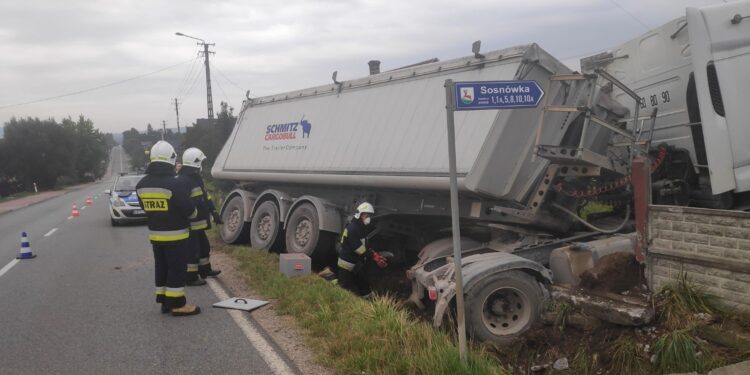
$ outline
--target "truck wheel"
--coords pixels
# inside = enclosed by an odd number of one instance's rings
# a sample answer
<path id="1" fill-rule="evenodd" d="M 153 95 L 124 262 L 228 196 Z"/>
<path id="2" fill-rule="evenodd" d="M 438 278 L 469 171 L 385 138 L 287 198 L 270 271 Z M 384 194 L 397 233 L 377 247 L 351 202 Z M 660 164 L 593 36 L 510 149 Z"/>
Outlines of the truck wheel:
<path id="1" fill-rule="evenodd" d="M 220 226 L 220 234 L 222 239 L 225 243 L 232 244 L 246 243 L 248 240 L 249 227 L 244 220 L 245 215 L 244 210 L 244 205 L 241 196 L 236 195 L 227 202 L 222 212 L 222 220 L 224 224 Z"/>
<path id="2" fill-rule="evenodd" d="M 251 220 L 250 233 L 250 240 L 253 247 L 260 250 L 270 250 L 276 247 L 281 226 L 279 209 L 273 201 L 265 201 L 257 208 Z"/>
<path id="3" fill-rule="evenodd" d="M 320 263 L 324 261 L 328 254 L 331 243 L 333 237 L 332 233 L 325 232 L 320 230 L 319 218 L 316 208 L 311 203 L 305 203 L 295 208 L 286 226 L 286 248 L 288 253 L 302 253 L 311 257 L 315 263 Z"/>
<path id="4" fill-rule="evenodd" d="M 466 304 L 468 332 L 476 339 L 483 342 L 492 342 L 498 344 L 508 344 L 517 338 L 535 324 L 541 312 L 544 295 L 539 283 L 531 276 L 521 271 L 510 270 L 491 275 L 481 280 L 466 292 Z"/>

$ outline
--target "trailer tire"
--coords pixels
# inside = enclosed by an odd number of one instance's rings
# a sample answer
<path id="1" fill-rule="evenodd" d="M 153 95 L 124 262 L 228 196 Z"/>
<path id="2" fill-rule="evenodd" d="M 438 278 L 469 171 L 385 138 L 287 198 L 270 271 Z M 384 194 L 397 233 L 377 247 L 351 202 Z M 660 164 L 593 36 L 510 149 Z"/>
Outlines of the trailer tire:
<path id="1" fill-rule="evenodd" d="M 261 250 L 270 250 L 278 247 L 280 238 L 281 226 L 279 209 L 275 202 L 269 200 L 260 204 L 255 211 L 251 219 L 250 232 L 250 239 L 252 247 Z"/>
<path id="2" fill-rule="evenodd" d="M 225 223 L 219 227 L 220 236 L 225 243 L 230 244 L 234 244 L 247 243 L 249 239 L 249 227 L 248 223 L 244 221 L 245 215 L 245 208 L 242 196 L 238 195 L 234 195 L 225 205 L 222 210 L 222 221 Z"/>
<path id="3" fill-rule="evenodd" d="M 288 253 L 301 253 L 310 256 L 314 263 L 319 265 L 326 261 L 335 234 L 320 230 L 320 220 L 317 210 L 313 204 L 309 203 L 305 203 L 296 207 L 287 221 L 286 232 L 286 248 Z"/>
<path id="4" fill-rule="evenodd" d="M 510 270 L 497 273 L 481 279 L 466 292 L 467 330 L 474 339 L 484 342 L 490 342 L 501 345 L 509 344 L 534 325 L 539 318 L 544 299 L 543 291 L 535 278 L 525 272 L 517 270 Z"/>

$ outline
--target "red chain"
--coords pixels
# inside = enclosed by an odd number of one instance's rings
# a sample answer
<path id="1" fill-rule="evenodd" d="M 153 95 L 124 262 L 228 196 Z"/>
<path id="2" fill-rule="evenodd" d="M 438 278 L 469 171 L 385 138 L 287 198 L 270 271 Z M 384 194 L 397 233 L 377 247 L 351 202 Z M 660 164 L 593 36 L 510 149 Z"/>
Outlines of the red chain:
<path id="1" fill-rule="evenodd" d="M 566 191 L 562 185 L 562 181 L 554 186 L 555 190 L 573 198 L 588 198 L 619 189 L 629 184 L 632 176 L 628 175 L 613 181 L 610 181 L 604 184 L 597 186 L 592 186 L 585 190 L 580 190 Z M 667 149 L 664 147 L 660 147 L 657 157 L 652 161 L 651 166 L 652 173 L 658 169 L 665 159 L 667 154 Z"/>

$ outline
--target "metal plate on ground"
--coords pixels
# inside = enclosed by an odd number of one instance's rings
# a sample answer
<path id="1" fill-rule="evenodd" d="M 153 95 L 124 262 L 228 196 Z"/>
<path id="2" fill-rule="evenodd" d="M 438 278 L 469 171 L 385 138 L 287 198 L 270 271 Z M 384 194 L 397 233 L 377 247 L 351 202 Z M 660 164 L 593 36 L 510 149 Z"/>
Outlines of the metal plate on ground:
<path id="1" fill-rule="evenodd" d="M 242 310 L 247 311 L 251 311 L 267 304 L 268 304 L 268 301 L 264 301 L 244 298 L 229 298 L 229 299 L 213 304 L 213 307 L 222 308 Z"/>

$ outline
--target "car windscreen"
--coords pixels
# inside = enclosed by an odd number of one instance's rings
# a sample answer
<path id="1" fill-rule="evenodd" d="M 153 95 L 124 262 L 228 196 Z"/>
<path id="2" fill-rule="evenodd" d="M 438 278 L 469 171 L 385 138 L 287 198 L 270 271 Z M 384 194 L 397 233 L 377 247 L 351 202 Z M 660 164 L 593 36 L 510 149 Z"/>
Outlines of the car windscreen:
<path id="1" fill-rule="evenodd" d="M 144 176 L 124 176 L 117 179 L 114 191 L 134 191 L 137 184 Z"/>

